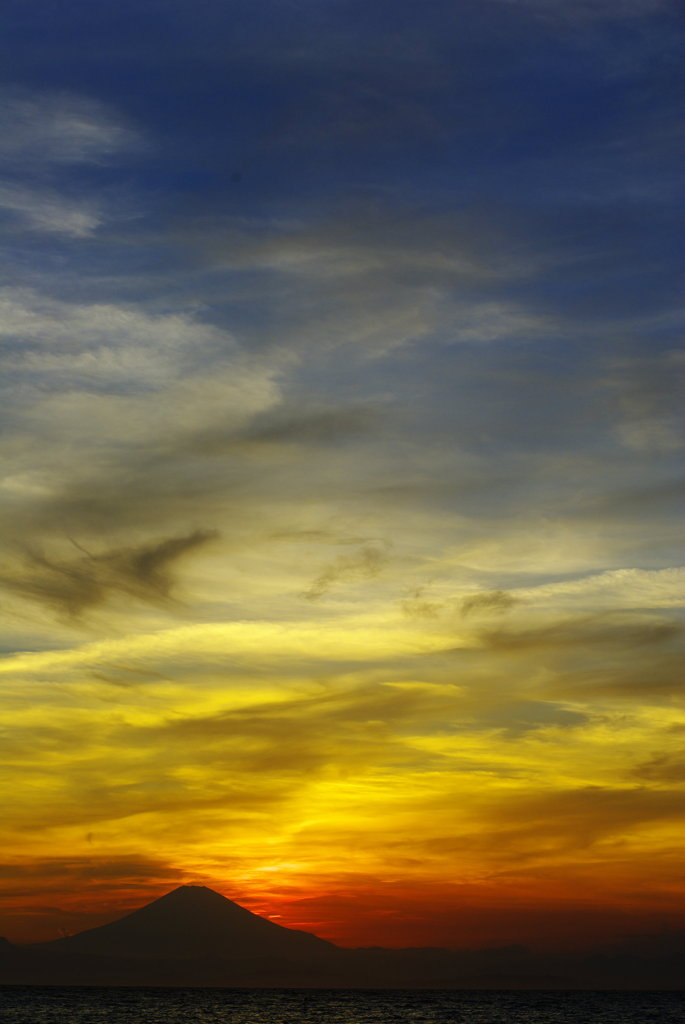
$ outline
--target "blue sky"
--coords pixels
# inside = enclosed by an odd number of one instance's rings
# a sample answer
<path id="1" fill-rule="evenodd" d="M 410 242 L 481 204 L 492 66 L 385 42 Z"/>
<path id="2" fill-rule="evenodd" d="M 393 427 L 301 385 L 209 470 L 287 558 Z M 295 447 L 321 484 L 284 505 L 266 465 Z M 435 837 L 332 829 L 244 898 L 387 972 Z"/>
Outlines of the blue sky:
<path id="1" fill-rule="evenodd" d="M 353 926 L 330 894 L 343 891 L 330 852 L 347 845 L 361 851 L 344 884 L 371 908 L 361 938 L 376 937 L 372 885 L 398 907 L 427 886 L 449 908 L 455 855 L 482 917 L 485 942 L 513 937 L 491 907 L 525 898 L 556 915 L 563 900 L 596 904 L 604 928 L 629 911 L 637 928 L 665 924 L 662 888 L 645 885 L 646 865 L 658 855 L 669 901 L 679 892 L 674 831 L 683 773 L 680 738 L 682 436 L 679 423 L 682 116 L 682 24 L 670 0 L 499 0 L 366 4 L 335 0 L 102 0 L 5 0 L 0 18 L 0 177 L 2 398 L 2 594 L 10 786 L 31 775 L 5 825 L 8 877 L 16 880 L 16 928 L 48 935 L 75 877 L 97 880 L 99 904 L 192 878 L 282 902 L 293 923 L 306 893 L 316 931 L 354 942 Z M 445 943 L 465 941 L 449 912 L 441 924 Z M 407 909 L 396 941 L 421 941 Z M 422 834 L 423 870 L 405 845 Z M 261 830 L 268 825 L 274 850 L 266 861 Z M 169 744 L 184 729 L 183 755 Z M 180 817 L 186 839 L 169 839 Z M 538 852 L 543 819 L 550 841 Z"/>

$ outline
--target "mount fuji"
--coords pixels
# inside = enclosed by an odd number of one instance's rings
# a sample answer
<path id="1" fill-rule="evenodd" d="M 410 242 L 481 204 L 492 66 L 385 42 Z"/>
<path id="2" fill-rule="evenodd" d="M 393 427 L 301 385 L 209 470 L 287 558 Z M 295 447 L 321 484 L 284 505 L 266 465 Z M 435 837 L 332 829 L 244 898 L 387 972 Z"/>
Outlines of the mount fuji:
<path id="1" fill-rule="evenodd" d="M 209 888 L 193 885 L 180 887 L 114 922 L 45 943 L 19 947 L 0 937 L 0 984 L 41 985 L 167 986 L 243 988 L 439 988 L 450 989 L 527 988 L 681 988 L 685 932 L 677 931 L 656 936 L 633 936 L 620 943 L 573 953 L 534 951 L 520 945 L 472 950 L 341 948 L 310 933 L 284 927 L 251 912 Z"/>

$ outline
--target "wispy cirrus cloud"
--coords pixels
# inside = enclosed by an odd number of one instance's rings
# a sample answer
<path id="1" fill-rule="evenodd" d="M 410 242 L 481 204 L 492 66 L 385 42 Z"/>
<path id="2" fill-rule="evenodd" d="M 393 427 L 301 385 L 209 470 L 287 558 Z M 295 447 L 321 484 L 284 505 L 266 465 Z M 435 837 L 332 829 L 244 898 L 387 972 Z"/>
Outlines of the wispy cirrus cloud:
<path id="1" fill-rule="evenodd" d="M 201 373 L 214 359 L 235 354 L 235 345 L 231 335 L 186 312 L 148 312 L 143 308 L 117 303 L 84 303 L 68 302 L 29 288 L 6 288 L 0 290 L 0 340 L 4 349 L 1 354 L 7 374 L 42 389 L 69 390 L 135 391 L 141 389 L 157 390 L 188 373 Z"/>
<path id="2" fill-rule="evenodd" d="M 141 136 L 105 105 L 89 98 L 65 92 L 34 92 L 5 86 L 0 92 L 0 175 L 0 208 L 9 219 L 9 230 L 21 228 L 78 239 L 89 238 L 109 216 L 108 206 L 91 186 L 86 189 L 86 195 L 76 194 L 67 181 L 67 175 L 76 168 L 102 166 L 124 153 L 129 153 L 142 147 Z"/>
<path id="3" fill-rule="evenodd" d="M 0 125 L 0 160 L 20 164 L 24 171 L 40 166 L 103 163 L 116 155 L 141 145 L 139 134 L 108 106 L 89 97 L 63 91 L 33 91 L 5 86 L 0 93 L 1 102 Z"/>
<path id="4" fill-rule="evenodd" d="M 61 196 L 56 190 L 31 188 L 20 184 L 0 181 L 0 208 L 16 220 L 20 227 L 34 231 L 59 234 L 74 238 L 87 238 L 102 224 L 102 213 L 96 202 L 76 200 Z"/>

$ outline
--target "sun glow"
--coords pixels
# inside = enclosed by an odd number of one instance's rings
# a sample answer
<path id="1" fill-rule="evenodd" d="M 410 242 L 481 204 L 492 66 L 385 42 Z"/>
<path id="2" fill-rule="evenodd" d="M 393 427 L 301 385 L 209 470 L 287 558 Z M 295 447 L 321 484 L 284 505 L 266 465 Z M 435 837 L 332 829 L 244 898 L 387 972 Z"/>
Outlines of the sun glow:
<path id="1" fill-rule="evenodd" d="M 424 4 L 312 4 L 264 0 L 140 3 L 61 4 L 37 3 L 9 3 L 0 43 L 15 79 L 0 87 L 0 605 L 1 937 L 41 940 L 109 919 L 188 881 L 208 886 L 248 906 L 347 945 L 575 945 L 671 929 L 685 904 L 679 838 L 684 800 L 683 597 L 678 319 L 674 186 L 681 168 L 670 76 L 682 63 L 671 2 L 623 4 L 520 0 Z"/>

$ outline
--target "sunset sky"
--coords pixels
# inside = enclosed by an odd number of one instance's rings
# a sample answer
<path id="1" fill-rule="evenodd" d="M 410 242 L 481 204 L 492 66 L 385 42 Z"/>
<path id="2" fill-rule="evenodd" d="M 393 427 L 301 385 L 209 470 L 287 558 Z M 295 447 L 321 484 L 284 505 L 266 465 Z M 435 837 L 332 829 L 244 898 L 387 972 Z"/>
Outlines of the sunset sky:
<path id="1" fill-rule="evenodd" d="M 682 174 L 682 20 L 675 0 L 3 0 L 0 21 L 1 434 L 0 933 L 15 941 L 51 938 L 117 917 L 183 883 L 205 884 L 257 912 L 346 945 L 575 946 L 682 925 L 684 787 L 682 461 L 678 280 L 683 255 L 677 191 Z"/>

